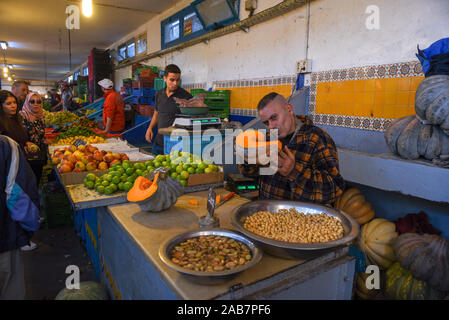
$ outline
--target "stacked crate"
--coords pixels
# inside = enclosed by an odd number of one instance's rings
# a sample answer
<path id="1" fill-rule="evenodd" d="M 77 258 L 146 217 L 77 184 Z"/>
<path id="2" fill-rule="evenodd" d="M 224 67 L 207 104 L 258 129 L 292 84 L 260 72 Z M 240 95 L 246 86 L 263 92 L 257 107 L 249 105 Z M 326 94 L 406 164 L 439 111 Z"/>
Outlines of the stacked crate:
<path id="1" fill-rule="evenodd" d="M 200 89 L 191 89 L 190 91 L 193 97 L 201 93 L 205 93 L 204 103 L 209 107 L 209 114 L 219 117 L 222 119 L 229 118 L 230 114 L 230 90 L 216 90 L 211 92 Z"/>
<path id="2" fill-rule="evenodd" d="M 124 91 L 127 96 L 129 96 L 133 94 L 132 91 L 132 78 L 126 78 L 124 79 L 123 80 L 123 85 Z"/>
<path id="3" fill-rule="evenodd" d="M 151 67 L 145 66 L 137 69 L 136 68 L 134 77 L 138 76 L 138 80 L 133 80 L 132 84 L 133 90 L 133 100 L 134 108 L 140 116 L 147 117 L 152 117 L 154 112 L 155 96 L 154 79 L 158 77 L 157 67 Z"/>

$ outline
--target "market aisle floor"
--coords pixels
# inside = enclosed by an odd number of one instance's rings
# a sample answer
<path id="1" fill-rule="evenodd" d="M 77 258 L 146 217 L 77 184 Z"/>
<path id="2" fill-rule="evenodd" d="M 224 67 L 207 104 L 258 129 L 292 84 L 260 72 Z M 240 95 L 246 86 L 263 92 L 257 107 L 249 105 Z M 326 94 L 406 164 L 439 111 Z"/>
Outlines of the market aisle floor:
<path id="1" fill-rule="evenodd" d="M 65 287 L 65 280 L 70 275 L 65 273 L 67 265 L 77 265 L 80 269 L 80 281 L 98 281 L 94 270 L 89 261 L 87 254 L 80 241 L 80 239 L 72 227 L 61 227 L 50 229 L 44 227 L 35 232 L 32 240 L 38 245 L 37 249 L 23 253 L 25 269 L 26 297 L 27 300 L 53 300 L 60 290 Z"/>

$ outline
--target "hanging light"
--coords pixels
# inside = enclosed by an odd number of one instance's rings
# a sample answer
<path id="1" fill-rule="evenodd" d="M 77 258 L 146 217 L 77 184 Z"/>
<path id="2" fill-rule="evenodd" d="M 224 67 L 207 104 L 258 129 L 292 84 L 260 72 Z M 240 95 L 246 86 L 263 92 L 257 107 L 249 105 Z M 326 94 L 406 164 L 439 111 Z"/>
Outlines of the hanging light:
<path id="1" fill-rule="evenodd" d="M 4 73 L 7 74 L 9 70 L 6 66 L 3 68 Z"/>
<path id="2" fill-rule="evenodd" d="M 8 77 L 8 81 L 12 82 L 10 81 L 12 81 L 12 78 L 10 77 Z"/>
<path id="3" fill-rule="evenodd" d="M 91 17 L 93 13 L 93 7 L 92 0 L 82 0 L 82 11 L 83 15 L 87 17 Z"/>
<path id="4" fill-rule="evenodd" d="M 6 50 L 8 47 L 8 43 L 5 41 L 0 41 L 0 45 L 3 50 Z"/>

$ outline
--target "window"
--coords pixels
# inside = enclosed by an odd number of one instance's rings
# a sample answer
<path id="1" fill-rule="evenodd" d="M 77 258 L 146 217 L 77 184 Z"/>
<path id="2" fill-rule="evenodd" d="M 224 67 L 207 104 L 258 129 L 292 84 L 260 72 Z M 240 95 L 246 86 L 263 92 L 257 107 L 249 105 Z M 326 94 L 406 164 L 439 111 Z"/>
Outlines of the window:
<path id="1" fill-rule="evenodd" d="M 76 81 L 77 80 L 79 75 L 80 75 L 80 71 L 78 71 L 74 73 L 74 80 Z"/>
<path id="2" fill-rule="evenodd" d="M 69 84 L 73 82 L 73 75 L 72 75 L 68 77 L 68 82 Z"/>
<path id="3" fill-rule="evenodd" d="M 136 48 L 135 39 L 133 38 L 127 42 L 127 58 L 132 58 L 136 56 Z"/>
<path id="4" fill-rule="evenodd" d="M 83 68 L 83 74 L 84 76 L 88 76 L 88 67 L 87 66 Z"/>
<path id="5" fill-rule="evenodd" d="M 145 32 L 144 34 L 142 34 L 137 37 L 136 38 L 136 46 L 137 50 L 136 54 L 137 56 L 145 54 L 147 50 L 147 36 Z"/>
<path id="6" fill-rule="evenodd" d="M 171 16 L 161 22 L 161 45 L 162 49 L 172 46 L 202 35 L 216 27 L 216 23 L 209 28 L 205 28 L 206 25 L 199 15 L 199 11 L 193 6 L 197 3 L 202 3 L 202 0 L 199 0 L 194 2 L 189 6 L 183 9 Z M 219 5 L 216 11 L 211 11 L 220 17 L 224 17 L 225 21 L 220 21 L 220 26 L 228 25 L 238 20 L 238 16 L 240 0 L 211 0 L 212 2 L 216 1 Z M 232 15 L 222 15 L 221 10 L 225 8 L 227 11 L 232 13 Z M 223 7 L 224 3 L 227 7 Z M 210 4 L 209 0 L 206 1 Z M 210 7 L 206 7 L 207 10 Z"/>
<path id="7" fill-rule="evenodd" d="M 118 47 L 119 56 L 119 60 L 120 62 L 127 59 L 127 46 L 126 44 L 122 44 L 122 45 Z"/>
<path id="8" fill-rule="evenodd" d="M 235 0 L 197 0 L 191 4 L 199 16 L 202 22 L 205 29 L 210 29 L 227 25 L 238 20 L 238 9 L 239 1 Z"/>

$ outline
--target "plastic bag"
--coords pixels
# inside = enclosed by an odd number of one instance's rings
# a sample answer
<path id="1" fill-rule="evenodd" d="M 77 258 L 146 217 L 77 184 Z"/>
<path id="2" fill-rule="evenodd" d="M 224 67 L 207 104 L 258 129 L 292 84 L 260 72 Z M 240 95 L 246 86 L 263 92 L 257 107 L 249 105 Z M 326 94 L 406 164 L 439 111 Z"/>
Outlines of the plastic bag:
<path id="1" fill-rule="evenodd" d="M 207 106 L 204 102 L 205 94 L 203 93 L 201 93 L 188 100 L 186 99 L 182 99 L 175 97 L 174 98 L 175 102 L 179 104 L 179 107 L 207 107 Z"/>
<path id="2" fill-rule="evenodd" d="M 449 75 L 449 38 L 443 38 L 433 43 L 430 47 L 421 51 L 417 45 L 418 54 L 416 54 L 422 66 L 423 71 L 426 77 L 433 75 Z"/>

